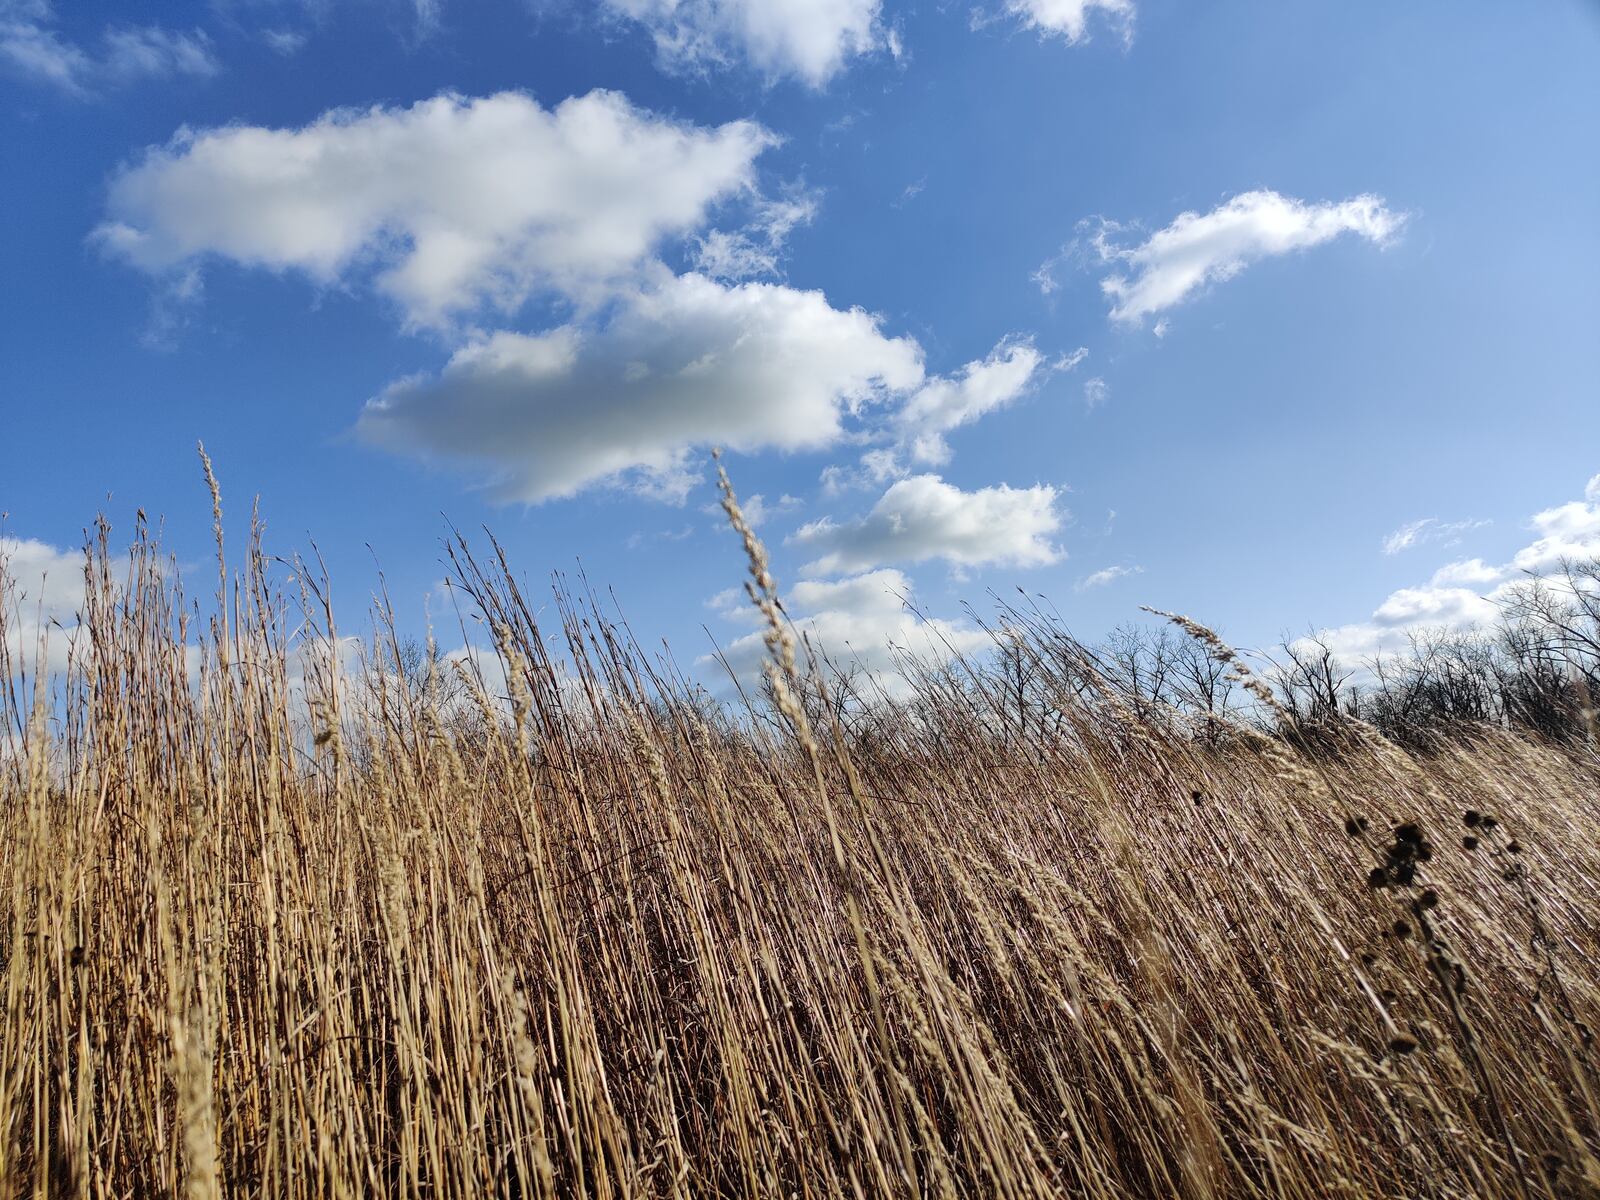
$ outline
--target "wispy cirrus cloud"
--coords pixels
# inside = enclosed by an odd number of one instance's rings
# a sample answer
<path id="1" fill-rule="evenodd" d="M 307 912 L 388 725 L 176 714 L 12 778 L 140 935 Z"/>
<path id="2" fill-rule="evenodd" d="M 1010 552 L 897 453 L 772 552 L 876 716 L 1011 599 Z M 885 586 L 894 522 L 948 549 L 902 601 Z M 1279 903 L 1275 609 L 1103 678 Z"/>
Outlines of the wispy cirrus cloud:
<path id="1" fill-rule="evenodd" d="M 1466 520 L 1447 522 L 1431 517 L 1405 523 L 1385 537 L 1382 544 L 1383 554 L 1392 556 L 1429 543 L 1457 544 L 1463 534 L 1490 524 L 1488 520 Z"/>
<path id="2" fill-rule="evenodd" d="M 782 276 L 781 263 L 786 241 L 794 230 L 815 220 L 820 201 L 817 195 L 799 188 L 780 198 L 757 201 L 751 221 L 743 229 L 711 231 L 699 240 L 694 257 L 698 271 L 715 278 L 736 281 L 753 278 Z"/>
<path id="3" fill-rule="evenodd" d="M 1141 566 L 1113 565 L 1096 571 L 1080 579 L 1075 585 L 1075 590 L 1081 592 L 1101 588 L 1133 575 L 1142 574 L 1145 569 Z"/>
<path id="4" fill-rule="evenodd" d="M 161 79 L 179 76 L 208 77 L 220 69 L 208 37 L 201 31 L 180 32 L 157 25 L 106 26 L 96 47 L 87 47 L 63 35 L 56 26 L 54 9 L 46 0 L 0 0 L 0 63 L 14 73 L 52 86 L 75 96 L 88 96 L 101 89 L 142 79 Z"/>

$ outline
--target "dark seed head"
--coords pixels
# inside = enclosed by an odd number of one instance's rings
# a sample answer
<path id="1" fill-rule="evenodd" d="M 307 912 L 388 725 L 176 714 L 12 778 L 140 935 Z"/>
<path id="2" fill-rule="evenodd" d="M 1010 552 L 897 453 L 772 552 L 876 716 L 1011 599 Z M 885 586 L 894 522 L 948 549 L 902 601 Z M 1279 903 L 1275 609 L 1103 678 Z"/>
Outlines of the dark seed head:
<path id="1" fill-rule="evenodd" d="M 1438 904 L 1439 898 L 1438 894 L 1435 890 L 1430 888 L 1424 891 L 1418 898 L 1416 902 L 1418 908 L 1422 910 L 1432 909 Z"/>
<path id="2" fill-rule="evenodd" d="M 1469 808 L 1464 815 L 1464 821 L 1467 826 L 1473 828 L 1478 827 L 1482 821 L 1482 814 L 1475 810 Z"/>
<path id="3" fill-rule="evenodd" d="M 1398 842 L 1417 844 L 1421 843 L 1423 839 L 1421 828 L 1417 823 L 1408 822 L 1396 827 L 1394 833 Z"/>
<path id="4" fill-rule="evenodd" d="M 1482 829 L 1486 831 L 1491 830 L 1497 827 L 1498 821 L 1491 816 L 1484 815 L 1481 819 L 1480 824 Z"/>
<path id="5" fill-rule="evenodd" d="M 1475 850 L 1479 845 L 1479 839 L 1473 835 L 1468 835 L 1462 838 L 1462 844 L 1463 848 L 1469 851 Z"/>
<path id="6" fill-rule="evenodd" d="M 1392 1052 L 1403 1055 L 1407 1055 L 1415 1051 L 1418 1047 L 1416 1040 L 1406 1035 L 1398 1035 L 1390 1040 L 1389 1048 Z"/>
<path id="7" fill-rule="evenodd" d="M 1507 844 L 1506 849 L 1511 854 L 1519 854 L 1523 851 L 1519 841 L 1513 840 Z"/>
<path id="8" fill-rule="evenodd" d="M 1404 862 L 1394 869 L 1393 874 L 1396 882 L 1404 886 L 1409 886 L 1413 882 L 1415 874 L 1414 864 Z"/>
<path id="9" fill-rule="evenodd" d="M 1354 816 L 1345 818 L 1344 829 L 1347 836 L 1354 837 L 1358 835 L 1362 832 L 1363 822 Z"/>
<path id="10" fill-rule="evenodd" d="M 1396 920 L 1390 929 L 1396 938 L 1405 939 L 1410 937 L 1412 933 L 1412 926 L 1404 920 Z"/>
<path id="11" fill-rule="evenodd" d="M 1191 799 L 1196 804 L 1201 804 L 1203 797 L 1202 792 L 1197 789 L 1191 792 Z"/>

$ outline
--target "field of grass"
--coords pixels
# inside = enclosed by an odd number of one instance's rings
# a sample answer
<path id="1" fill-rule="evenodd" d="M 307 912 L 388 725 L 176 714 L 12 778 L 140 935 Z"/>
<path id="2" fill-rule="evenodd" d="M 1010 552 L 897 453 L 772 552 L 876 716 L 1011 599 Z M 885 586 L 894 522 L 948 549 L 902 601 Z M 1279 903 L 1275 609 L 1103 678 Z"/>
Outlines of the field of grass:
<path id="1" fill-rule="evenodd" d="M 345 680 L 314 570 L 275 574 L 256 546 L 234 551 L 221 616 L 193 617 L 151 546 L 95 557 L 69 685 L 46 698 L 12 682 L 0 707 L 0 1192 L 7 1196 L 1010 1197 L 1492 1197 L 1600 1195 L 1600 1084 L 1591 1032 L 1600 1026 L 1600 772 L 1594 751 L 1486 730 L 1403 749 L 1353 720 L 1310 739 L 1285 726 L 1155 720 L 1135 713 L 1052 622 L 1012 613 L 996 660 L 921 672 L 893 703 L 843 704 L 786 630 L 751 536 L 754 597 L 773 618 L 768 693 L 737 712 L 714 706 L 592 607 L 563 602 L 545 630 L 509 570 L 456 553 L 459 582 L 495 632 L 503 674 L 430 658 L 422 675 L 395 670 L 400 648 L 381 635 Z M 1026 662 L 1033 703 L 1013 703 L 1002 662 Z"/>

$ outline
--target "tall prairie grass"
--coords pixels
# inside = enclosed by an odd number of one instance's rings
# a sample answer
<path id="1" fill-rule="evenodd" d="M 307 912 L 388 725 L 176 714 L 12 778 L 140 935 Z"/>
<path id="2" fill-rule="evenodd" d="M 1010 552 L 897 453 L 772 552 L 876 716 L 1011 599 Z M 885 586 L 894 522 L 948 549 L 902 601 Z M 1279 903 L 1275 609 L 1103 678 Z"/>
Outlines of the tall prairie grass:
<path id="1" fill-rule="evenodd" d="M 741 710 L 716 706 L 596 606 L 559 595 L 546 625 L 503 557 L 452 549 L 457 586 L 495 644 L 488 659 L 406 658 L 382 614 L 359 662 L 344 650 L 315 564 L 275 567 L 252 538 L 204 607 L 189 603 L 141 530 L 127 559 L 92 545 L 70 671 L 50 691 L 23 686 L 28 654 L 0 669 L 0 1191 L 9 1196 L 802 1197 L 1562 1197 L 1600 1194 L 1600 1087 L 1591 1030 L 1600 1025 L 1600 774 L 1593 751 L 1483 730 L 1423 748 L 1397 746 L 1356 721 L 1318 734 L 1137 716 L 1081 646 L 1037 612 L 1007 612 L 995 656 L 912 672 L 907 690 L 859 704 L 788 630 L 755 537 L 744 529 L 773 654 L 769 678 Z"/>

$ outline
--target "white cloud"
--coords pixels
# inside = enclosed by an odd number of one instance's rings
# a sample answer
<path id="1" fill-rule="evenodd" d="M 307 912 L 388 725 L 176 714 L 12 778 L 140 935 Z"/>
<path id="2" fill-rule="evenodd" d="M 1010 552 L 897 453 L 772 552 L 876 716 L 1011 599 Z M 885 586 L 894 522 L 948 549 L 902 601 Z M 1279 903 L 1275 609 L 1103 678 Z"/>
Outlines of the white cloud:
<path id="1" fill-rule="evenodd" d="M 1060 561 L 1063 552 L 1048 540 L 1061 526 L 1057 489 L 1046 484 L 1022 489 L 1002 485 L 965 492 L 934 475 L 919 475 L 898 481 L 889 488 L 866 515 L 843 525 L 826 518 L 803 525 L 788 541 L 822 555 L 804 567 L 807 573 L 820 574 L 866 570 L 887 563 L 914 563 L 940 558 L 960 569 L 988 566 L 1034 567 Z"/>
<path id="2" fill-rule="evenodd" d="M 1591 503 L 1600 504 L 1600 474 L 1596 474 L 1587 483 L 1584 494 L 1586 500 Z"/>
<path id="3" fill-rule="evenodd" d="M 1532 518 L 1531 526 L 1539 535 L 1534 542 L 1518 551 L 1512 559 L 1511 566 L 1515 571 L 1540 573 L 1554 569 L 1565 559 L 1582 560 L 1600 556 L 1600 496 L 1592 495 L 1594 480 L 1586 490 L 1587 501 L 1575 501 L 1542 511 Z"/>
<path id="4" fill-rule="evenodd" d="M 58 670 L 65 665 L 68 646 L 84 601 L 84 552 L 58 549 L 38 540 L 0 536 L 0 606 L 6 607 L 5 652 L 13 668 L 32 671 L 42 634 L 46 650 L 45 666 L 50 670 Z"/>
<path id="5" fill-rule="evenodd" d="M 910 339 L 885 337 L 872 315 L 832 308 L 822 294 L 755 282 L 729 287 L 693 273 L 629 295 L 602 329 L 571 325 L 538 335 L 497 333 L 459 350 L 438 376 L 402 379 L 367 405 L 357 428 L 369 441 L 388 448 L 479 465 L 489 473 L 493 495 L 500 500 L 533 502 L 574 493 L 589 484 L 625 478 L 668 497 L 681 498 L 694 481 L 687 462 L 693 449 L 718 444 L 737 450 L 818 448 L 841 437 L 844 417 L 888 393 L 905 392 L 922 381 L 921 349 Z"/>
<path id="6" fill-rule="evenodd" d="M 438 29 L 442 18 L 443 0 L 412 0 L 418 34 L 425 37 Z"/>
<path id="7" fill-rule="evenodd" d="M 735 281 L 766 276 L 779 276 L 784 243 L 795 228 L 813 220 L 819 207 L 816 196 L 801 192 L 781 199 L 763 200 L 757 204 L 754 218 L 744 230 L 713 230 L 700 240 L 695 257 L 696 270 L 711 277 Z"/>
<path id="8" fill-rule="evenodd" d="M 179 33 L 156 26 L 108 27 L 102 34 L 102 46 L 98 56 L 62 37 L 52 28 L 53 8 L 43 0 L 14 0 L 0 4 L 0 60 L 15 72 L 46 82 L 75 95 L 86 95 L 101 85 L 125 83 L 144 78 L 203 77 L 214 75 L 219 68 L 204 32 Z"/>
<path id="9" fill-rule="evenodd" d="M 1263 189 L 1238 195 L 1205 215 L 1191 211 L 1180 214 L 1172 223 L 1136 246 L 1121 247 L 1110 241 L 1118 227 L 1107 223 L 1092 240 L 1102 262 L 1123 264 L 1127 271 L 1105 277 L 1100 285 L 1113 304 L 1111 315 L 1115 320 L 1133 322 L 1175 306 L 1206 284 L 1233 278 L 1253 262 L 1319 245 L 1350 232 L 1381 246 L 1390 242 L 1404 224 L 1405 216 L 1391 212 L 1382 198 L 1367 193 L 1339 203 L 1307 203 Z"/>
<path id="10" fill-rule="evenodd" d="M 740 509 L 746 523 L 753 528 L 759 528 L 769 522 L 774 516 L 787 514 L 802 508 L 802 501 L 797 497 L 785 493 L 775 500 L 768 499 L 762 492 L 740 497 Z M 720 504 L 706 505 L 702 511 L 715 518 L 719 529 L 732 531 Z"/>
<path id="11" fill-rule="evenodd" d="M 804 581 L 787 590 L 784 599 L 787 611 L 800 614 L 793 621 L 795 631 L 841 667 L 857 667 L 875 676 L 889 695 L 903 694 L 908 685 L 894 670 L 906 655 L 924 663 L 944 663 L 958 654 L 977 652 L 990 644 L 989 635 L 962 622 L 920 617 L 907 606 L 914 600 L 911 581 L 899 570 L 882 569 L 835 581 Z M 760 631 L 741 636 L 727 647 L 723 655 L 740 679 L 758 679 L 767 651 Z M 723 593 L 717 606 L 728 619 L 741 619 L 731 594 Z M 715 661 L 711 656 L 705 657 L 702 666 Z"/>
<path id="12" fill-rule="evenodd" d="M 1056 275 L 1056 269 L 1062 261 L 1062 256 L 1059 255 L 1043 262 L 1030 276 L 1031 281 L 1035 283 L 1043 295 L 1048 296 L 1059 290 L 1061 285 Z"/>
<path id="13" fill-rule="evenodd" d="M 219 68 L 204 34 L 199 31 L 189 34 L 177 33 L 154 26 L 108 30 L 105 35 L 104 70 L 114 79 L 163 78 L 182 75 L 205 77 L 215 74 Z"/>
<path id="14" fill-rule="evenodd" d="M 93 71 L 93 63 L 89 56 L 77 46 L 61 39 L 54 32 L 35 22 L 6 19 L 4 10 L 0 10 L 0 58 L 13 72 L 53 84 L 71 93 L 81 93 Z"/>
<path id="15" fill-rule="evenodd" d="M 879 0 L 602 0 L 613 13 L 643 24 L 654 39 L 660 60 L 668 69 L 695 71 L 740 61 L 769 78 L 791 76 L 819 89 L 852 58 L 872 52 L 885 42 L 879 24 Z"/>
<path id="16" fill-rule="evenodd" d="M 624 544 L 630 550 L 637 550 L 651 543 L 667 543 L 684 541 L 693 536 L 695 529 L 692 524 L 685 524 L 679 528 L 658 530 L 651 532 L 635 532 L 629 535 Z"/>
<path id="17" fill-rule="evenodd" d="M 1499 611 L 1493 602 L 1465 587 L 1423 586 L 1403 588 L 1391 593 L 1373 614 L 1373 623 L 1385 627 L 1413 627 L 1417 626 L 1459 628 L 1469 627 L 1492 620 Z"/>
<path id="18" fill-rule="evenodd" d="M 754 159 L 776 139 L 756 123 L 737 120 L 714 129 L 682 124 L 636 108 L 618 92 L 594 91 L 546 110 L 526 94 L 507 92 L 475 100 L 447 94 L 406 107 L 331 111 L 300 130 L 244 126 L 181 132 L 114 179 L 100 243 L 146 271 L 168 273 L 215 255 L 248 266 L 302 273 L 323 286 L 352 281 L 376 267 L 378 286 L 401 305 L 410 323 L 437 326 L 486 304 L 511 311 L 536 291 L 549 288 L 580 303 L 599 301 L 638 276 L 661 241 L 699 229 L 717 200 L 752 188 Z"/>
<path id="19" fill-rule="evenodd" d="M 1126 577 L 1143 573 L 1144 568 L 1140 566 L 1123 566 L 1117 565 L 1098 570 L 1083 578 L 1075 585 L 1075 589 L 1080 592 L 1106 586 Z"/>
<path id="20" fill-rule="evenodd" d="M 892 419 L 896 433 L 914 461 L 938 465 L 948 462 L 952 453 L 943 435 L 1014 401 L 1028 390 L 1038 377 L 1043 359 L 1031 342 L 1015 336 L 1000 343 L 985 360 L 968 363 L 954 375 L 932 379 L 910 396 Z"/>
<path id="21" fill-rule="evenodd" d="M 1432 587 L 1455 587 L 1494 584 L 1504 576 L 1504 569 L 1488 565 L 1480 557 L 1449 563 L 1435 571 L 1430 581 Z"/>
<path id="22" fill-rule="evenodd" d="M 1403 525 L 1385 537 L 1382 545 L 1383 553 L 1391 556 L 1425 544 L 1436 542 L 1452 545 L 1459 541 L 1462 534 L 1489 524 L 1487 520 L 1465 520 L 1453 522 L 1442 522 L 1436 518 L 1429 517 L 1410 522 Z"/>
<path id="23" fill-rule="evenodd" d="M 1319 631 L 1317 637 L 1349 662 L 1405 651 L 1411 637 L 1422 630 L 1468 630 L 1492 624 L 1500 612 L 1499 601 L 1522 579 L 1547 575 L 1557 570 L 1563 560 L 1600 559 L 1600 489 L 1592 479 L 1585 491 L 1585 498 L 1541 511 L 1529 521 L 1537 537 L 1500 566 L 1493 565 L 1480 558 L 1453 561 L 1438 568 L 1426 585 L 1401 588 L 1390 594 L 1367 620 Z M 1414 531 L 1428 532 L 1433 526 L 1425 520 L 1401 528 L 1387 540 L 1399 549 L 1429 540 Z"/>
<path id="24" fill-rule="evenodd" d="M 1084 396 L 1086 408 L 1090 411 L 1097 409 L 1108 400 L 1110 393 L 1109 386 L 1103 378 L 1095 377 L 1085 380 L 1084 389 Z"/>
<path id="25" fill-rule="evenodd" d="M 276 53 L 288 57 L 298 53 L 306 44 L 308 39 L 305 33 L 290 29 L 270 29 L 262 31 L 261 36 L 263 42 Z"/>
<path id="26" fill-rule="evenodd" d="M 780 274 L 778 253 L 776 249 L 742 231 L 712 230 L 700 241 L 695 257 L 696 269 L 709 277 L 733 281 L 763 277 L 775 277 Z"/>
<path id="27" fill-rule="evenodd" d="M 904 398 L 901 405 L 880 428 L 866 433 L 867 441 L 886 441 L 861 453 L 857 467 L 830 465 L 821 474 L 824 494 L 833 497 L 852 490 L 874 487 L 912 474 L 908 462 L 943 466 L 953 455 L 944 435 L 1010 404 L 1031 390 L 1047 373 L 1074 369 L 1089 353 L 1081 347 L 1047 364 L 1027 336 L 1011 335 L 1002 340 L 985 359 L 971 361 L 949 376 L 935 377 Z"/>
<path id="28" fill-rule="evenodd" d="M 1007 0 L 1006 10 L 1020 19 L 1026 26 L 1046 35 L 1063 37 L 1068 43 L 1077 43 L 1086 39 L 1091 14 L 1099 12 L 1126 42 L 1131 39 L 1135 9 L 1132 0 Z"/>

